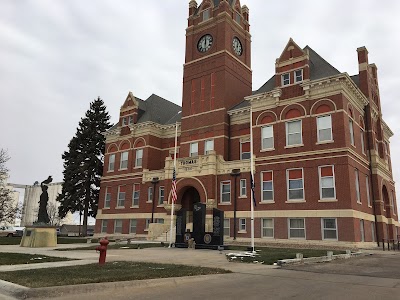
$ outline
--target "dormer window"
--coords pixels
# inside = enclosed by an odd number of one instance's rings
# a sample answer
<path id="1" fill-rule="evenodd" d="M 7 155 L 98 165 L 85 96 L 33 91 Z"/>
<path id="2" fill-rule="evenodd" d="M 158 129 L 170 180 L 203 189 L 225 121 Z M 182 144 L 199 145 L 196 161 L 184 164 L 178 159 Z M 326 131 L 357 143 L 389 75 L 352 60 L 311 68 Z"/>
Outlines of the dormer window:
<path id="1" fill-rule="evenodd" d="M 125 116 L 122 120 L 122 126 L 126 126 L 127 124 L 127 120 Z"/>
<path id="2" fill-rule="evenodd" d="M 239 13 L 236 13 L 235 16 L 235 21 L 240 24 L 241 22 L 241 17 Z"/>
<path id="3" fill-rule="evenodd" d="M 296 84 L 298 82 L 302 82 L 303 80 L 303 71 L 301 68 L 300 70 L 296 70 L 294 73 L 295 80 Z"/>
<path id="4" fill-rule="evenodd" d="M 282 82 L 282 86 L 289 85 L 290 83 L 290 74 L 288 73 L 281 75 Z"/>
<path id="5" fill-rule="evenodd" d="M 205 21 L 209 19 L 210 17 L 210 9 L 207 9 L 203 11 L 203 21 Z"/>
<path id="6" fill-rule="evenodd" d="M 129 119 L 128 124 L 133 124 L 133 116 L 131 116 L 133 115 L 129 116 Z"/>

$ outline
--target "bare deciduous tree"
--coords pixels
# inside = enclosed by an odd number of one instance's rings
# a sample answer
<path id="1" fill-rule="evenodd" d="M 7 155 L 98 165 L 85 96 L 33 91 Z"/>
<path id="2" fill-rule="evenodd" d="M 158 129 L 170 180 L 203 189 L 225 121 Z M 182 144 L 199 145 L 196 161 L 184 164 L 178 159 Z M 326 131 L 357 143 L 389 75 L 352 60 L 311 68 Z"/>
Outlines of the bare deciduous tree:
<path id="1" fill-rule="evenodd" d="M 49 224 L 53 226 L 59 226 L 61 222 L 61 219 L 58 214 L 58 208 L 55 203 L 49 203 L 47 206 L 47 211 L 49 218 Z"/>
<path id="2" fill-rule="evenodd" d="M 0 148 L 0 223 L 14 223 L 16 217 L 19 212 L 20 207 L 19 207 L 18 203 L 14 203 L 14 200 L 12 196 L 12 191 L 6 184 L 8 176 L 8 170 L 6 166 L 6 162 L 11 158 L 8 155 L 6 150 Z"/>

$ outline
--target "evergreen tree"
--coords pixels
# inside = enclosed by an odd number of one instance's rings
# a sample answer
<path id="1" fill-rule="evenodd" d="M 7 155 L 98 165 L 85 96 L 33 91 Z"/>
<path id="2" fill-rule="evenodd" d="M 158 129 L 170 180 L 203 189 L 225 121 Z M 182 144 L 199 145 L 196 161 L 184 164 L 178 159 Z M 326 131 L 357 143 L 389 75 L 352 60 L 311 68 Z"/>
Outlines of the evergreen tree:
<path id="1" fill-rule="evenodd" d="M 103 135 L 111 126 L 109 122 L 110 117 L 102 100 L 98 96 L 98 99 L 92 102 L 89 109 L 79 123 L 76 134 L 71 140 L 68 145 L 68 151 L 65 151 L 62 157 L 64 161 L 64 182 L 61 195 L 60 193 L 56 200 L 60 202 L 59 213 L 60 218 L 65 217 L 68 212 L 83 212 L 83 234 L 86 235 L 87 229 L 87 222 L 88 216 L 95 217 L 97 213 L 100 184 L 100 180 L 103 173 L 103 167 L 105 144 L 105 136 Z"/>

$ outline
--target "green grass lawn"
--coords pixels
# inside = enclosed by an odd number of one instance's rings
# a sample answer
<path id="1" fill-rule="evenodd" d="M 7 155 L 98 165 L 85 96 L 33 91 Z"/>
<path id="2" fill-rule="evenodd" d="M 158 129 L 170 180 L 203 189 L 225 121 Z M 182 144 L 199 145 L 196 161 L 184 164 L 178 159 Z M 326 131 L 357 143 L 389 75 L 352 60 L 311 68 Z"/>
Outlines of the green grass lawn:
<path id="1" fill-rule="evenodd" d="M 162 247 L 164 246 L 160 243 L 145 243 L 141 244 L 116 244 L 108 245 L 107 249 L 141 249 L 158 247 Z M 100 245 L 98 244 L 97 244 L 85 247 L 70 248 L 58 249 L 55 250 L 59 251 L 66 251 L 85 250 L 96 250 L 94 249 Z"/>
<path id="2" fill-rule="evenodd" d="M 261 247 L 256 247 L 257 254 L 259 254 L 254 257 L 248 257 L 238 258 L 231 260 L 234 261 L 252 263 L 256 261 L 261 263 L 270 265 L 281 259 L 291 259 L 296 258 L 296 253 L 302 253 L 304 258 L 311 257 L 315 257 L 326 256 L 328 250 L 306 249 L 277 248 Z M 246 251 L 248 247 L 240 246 L 229 246 L 229 250 L 230 250 L 234 253 L 239 250 L 240 251 Z M 341 254 L 345 253 L 345 251 L 333 251 L 334 254 Z"/>
<path id="3" fill-rule="evenodd" d="M 0 253 L 0 265 L 9 265 L 26 264 L 39 263 L 50 262 L 65 261 L 70 260 L 72 259 L 56 257 L 52 257 L 41 255 L 36 255 L 17 253 L 8 253 L 4 252 L 6 253 Z"/>
<path id="4" fill-rule="evenodd" d="M 21 271 L 3 272 L 0 273 L 0 279 L 33 288 L 55 286 L 106 282 L 125 281 L 175 277 L 192 276 L 212 274 L 219 274 L 230 273 L 230 271 L 221 269 L 168 264 L 143 263 L 135 262 L 125 262 L 114 262 L 106 263 L 103 267 L 96 264 L 68 267 L 53 268 L 26 270 Z"/>

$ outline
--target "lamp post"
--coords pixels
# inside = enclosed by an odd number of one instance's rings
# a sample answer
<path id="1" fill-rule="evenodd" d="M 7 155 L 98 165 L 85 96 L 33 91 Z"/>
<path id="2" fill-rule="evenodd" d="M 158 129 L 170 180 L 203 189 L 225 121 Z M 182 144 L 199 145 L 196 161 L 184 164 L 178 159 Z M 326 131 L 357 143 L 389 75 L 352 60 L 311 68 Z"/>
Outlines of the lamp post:
<path id="1" fill-rule="evenodd" d="M 159 181 L 159 178 L 157 177 L 153 177 L 151 183 L 153 184 L 153 188 L 152 203 L 152 208 L 151 223 L 155 222 L 154 221 L 154 207 L 155 199 L 156 185 Z"/>
<path id="2" fill-rule="evenodd" d="M 236 217 L 237 207 L 237 182 L 236 178 L 241 175 L 240 169 L 233 169 L 230 175 L 233 177 L 234 177 L 234 232 L 233 239 L 236 240 L 237 227 L 236 223 L 237 223 Z"/>

